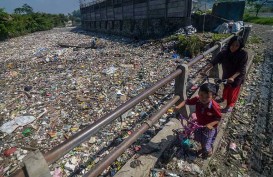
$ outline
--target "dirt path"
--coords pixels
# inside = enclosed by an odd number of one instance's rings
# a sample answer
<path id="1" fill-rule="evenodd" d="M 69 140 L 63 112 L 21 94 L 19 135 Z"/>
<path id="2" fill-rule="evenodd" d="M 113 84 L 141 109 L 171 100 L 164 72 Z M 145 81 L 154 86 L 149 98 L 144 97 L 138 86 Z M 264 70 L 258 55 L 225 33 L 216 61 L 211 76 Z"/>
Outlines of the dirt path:
<path id="1" fill-rule="evenodd" d="M 272 116 L 273 109 L 272 103 L 273 89 L 273 26 L 253 25 L 251 35 L 252 39 L 259 37 L 264 41 L 260 44 L 250 44 L 246 47 L 256 54 L 255 61 L 249 74 L 240 98 L 237 103 L 236 108 L 228 125 L 224 137 L 216 154 L 211 160 L 209 169 L 206 176 L 273 176 L 273 114 Z"/>

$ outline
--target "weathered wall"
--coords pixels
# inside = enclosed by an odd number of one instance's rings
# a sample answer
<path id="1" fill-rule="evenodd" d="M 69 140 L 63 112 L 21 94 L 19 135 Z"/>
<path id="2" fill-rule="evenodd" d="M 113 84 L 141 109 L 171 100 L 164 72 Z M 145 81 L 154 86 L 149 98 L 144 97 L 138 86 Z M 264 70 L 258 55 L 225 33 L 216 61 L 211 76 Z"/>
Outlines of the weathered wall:
<path id="1" fill-rule="evenodd" d="M 193 26 L 197 28 L 198 31 L 203 31 L 203 27 L 205 31 L 211 31 L 215 29 L 219 25 L 220 25 L 225 22 L 234 21 L 240 21 L 244 18 L 243 17 L 245 6 L 245 1 L 240 1 L 238 2 L 224 2 L 216 3 L 213 5 L 212 14 L 200 15 L 196 14 L 192 15 L 192 20 Z M 229 10 L 224 10 L 227 9 Z"/>
<path id="2" fill-rule="evenodd" d="M 142 37 L 161 36 L 169 32 L 190 24 L 190 20 L 192 0 L 107 0 L 102 2 L 84 7 L 81 7 L 82 21 L 82 27 L 87 30 L 127 35 L 131 36 L 132 35 Z"/>

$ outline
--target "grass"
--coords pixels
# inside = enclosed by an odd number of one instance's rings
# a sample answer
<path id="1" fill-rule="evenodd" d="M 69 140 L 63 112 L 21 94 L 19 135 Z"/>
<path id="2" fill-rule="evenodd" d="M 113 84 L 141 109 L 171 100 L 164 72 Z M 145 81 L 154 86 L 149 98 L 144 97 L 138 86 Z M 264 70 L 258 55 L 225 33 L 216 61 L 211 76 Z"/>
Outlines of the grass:
<path id="1" fill-rule="evenodd" d="M 273 25 L 273 17 L 260 17 L 252 16 L 248 14 L 245 14 L 244 17 L 243 21 L 244 20 L 246 22 L 254 23 L 258 24 L 267 25 Z"/>
<path id="2" fill-rule="evenodd" d="M 218 34 L 214 33 L 212 36 L 212 38 L 213 42 L 220 41 L 223 39 L 224 39 L 230 36 L 232 34 Z"/>
<path id="3" fill-rule="evenodd" d="M 177 49 L 179 54 L 183 56 L 189 56 L 190 58 L 196 55 L 201 51 L 204 44 L 201 40 L 199 36 L 195 35 L 188 36 L 182 35 L 178 35 L 178 42 Z"/>
<path id="4" fill-rule="evenodd" d="M 259 44 L 263 42 L 261 38 L 260 37 L 256 35 L 251 35 L 253 36 L 249 36 L 249 38 L 247 42 L 247 43 L 252 44 Z"/>
<path id="5" fill-rule="evenodd" d="M 163 42 L 168 42 L 176 40 L 178 40 L 178 35 L 172 35 L 170 36 L 169 36 L 164 39 L 163 38 Z"/>
<path id="6" fill-rule="evenodd" d="M 262 57 L 264 56 L 260 54 L 256 54 L 253 59 L 253 63 L 257 64 L 258 63 L 262 62 L 264 57 Z"/>

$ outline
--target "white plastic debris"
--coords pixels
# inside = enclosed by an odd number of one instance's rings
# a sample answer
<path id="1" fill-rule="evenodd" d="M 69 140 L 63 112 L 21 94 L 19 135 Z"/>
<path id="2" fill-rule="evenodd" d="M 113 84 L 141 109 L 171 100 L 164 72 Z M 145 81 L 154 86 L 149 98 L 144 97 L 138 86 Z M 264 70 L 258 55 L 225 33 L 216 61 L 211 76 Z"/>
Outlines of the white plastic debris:
<path id="1" fill-rule="evenodd" d="M 63 176 L 61 168 L 55 168 L 55 169 L 52 175 L 54 177 L 62 177 Z"/>
<path id="2" fill-rule="evenodd" d="M 239 22 L 234 22 L 232 25 L 231 33 L 232 31 L 232 33 L 237 32 L 244 26 L 243 21 L 237 21 Z"/>
<path id="3" fill-rule="evenodd" d="M 121 93 L 121 90 L 117 90 L 116 94 L 120 96 L 123 95 L 125 95 Z"/>
<path id="4" fill-rule="evenodd" d="M 229 33 L 229 30 L 228 23 L 224 23 L 220 25 L 214 30 L 214 31 L 220 34 L 225 34 Z"/>
<path id="5" fill-rule="evenodd" d="M 24 126 L 32 122 L 36 119 L 34 116 L 19 116 L 21 117 L 16 117 L 15 119 L 5 123 L 0 127 L 0 129 L 2 132 L 10 134 L 11 133 L 17 128 L 21 126 Z"/>
<path id="6" fill-rule="evenodd" d="M 199 166 L 193 163 L 192 162 L 191 167 L 192 171 L 198 174 L 201 174 L 202 172 L 202 171 Z"/>
<path id="7" fill-rule="evenodd" d="M 97 140 L 96 137 L 91 137 L 89 141 L 89 143 L 93 144 L 96 143 Z"/>
<path id="8" fill-rule="evenodd" d="M 65 169 L 74 171 L 74 170 L 76 167 L 76 165 L 71 164 L 68 162 L 67 162 L 64 167 Z"/>
<path id="9" fill-rule="evenodd" d="M 108 68 L 103 70 L 102 73 L 107 74 L 107 75 L 114 74 L 117 69 L 118 68 L 116 68 L 112 66 Z"/>

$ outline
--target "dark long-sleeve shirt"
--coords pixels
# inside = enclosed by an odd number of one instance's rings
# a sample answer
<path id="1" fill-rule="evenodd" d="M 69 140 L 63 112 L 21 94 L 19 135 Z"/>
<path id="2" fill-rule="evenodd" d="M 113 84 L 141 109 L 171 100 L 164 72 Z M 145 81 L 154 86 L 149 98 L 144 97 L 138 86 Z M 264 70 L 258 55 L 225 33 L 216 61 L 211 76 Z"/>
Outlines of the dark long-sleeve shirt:
<path id="1" fill-rule="evenodd" d="M 217 64 L 222 64 L 223 72 L 223 79 L 227 79 L 231 77 L 237 72 L 238 72 L 241 74 L 235 78 L 233 83 L 232 84 L 231 83 L 232 87 L 236 87 L 240 85 L 244 82 L 246 73 L 246 68 L 247 64 L 248 56 L 247 52 L 245 50 L 241 49 L 242 50 L 237 51 L 234 53 L 229 52 L 228 50 L 224 50 L 218 53 L 216 57 L 211 61 L 211 63 L 213 66 Z"/>

